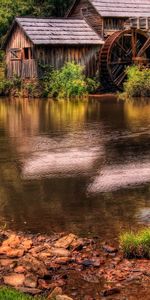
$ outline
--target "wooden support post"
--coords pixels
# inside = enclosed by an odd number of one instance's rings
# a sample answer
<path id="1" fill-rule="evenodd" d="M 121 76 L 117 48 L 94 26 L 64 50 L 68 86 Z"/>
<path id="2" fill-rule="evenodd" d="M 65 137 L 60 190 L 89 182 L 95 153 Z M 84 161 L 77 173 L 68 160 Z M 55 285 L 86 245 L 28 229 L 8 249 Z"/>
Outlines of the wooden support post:
<path id="1" fill-rule="evenodd" d="M 133 58 L 133 61 L 136 56 L 136 50 L 137 38 L 136 31 L 133 27 L 132 31 L 131 35 L 132 33 L 132 40 L 131 38 L 132 42 L 132 60 Z"/>

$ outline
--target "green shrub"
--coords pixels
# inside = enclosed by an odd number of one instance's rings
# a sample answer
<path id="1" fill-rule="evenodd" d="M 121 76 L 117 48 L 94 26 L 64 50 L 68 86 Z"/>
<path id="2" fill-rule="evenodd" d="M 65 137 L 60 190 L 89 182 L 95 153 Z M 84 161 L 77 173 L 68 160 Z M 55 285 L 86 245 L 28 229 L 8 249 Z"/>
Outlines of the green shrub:
<path id="1" fill-rule="evenodd" d="M 130 258 L 150 258 L 150 228 L 146 229 L 143 229 L 140 231 L 136 233 L 131 232 L 129 233 L 125 233 L 120 236 L 120 244 L 121 246 L 125 257 Z"/>
<path id="2" fill-rule="evenodd" d="M 140 67 L 136 66 L 132 66 L 128 68 L 127 69 L 127 79 L 125 83 L 124 84 L 124 90 L 125 94 L 129 97 L 150 97 L 150 69 Z"/>
<path id="3" fill-rule="evenodd" d="M 13 83 L 9 80 L 5 79 L 1 79 L 3 80 L 0 80 L 0 96 L 5 96 L 9 95 L 11 90 L 13 86 Z"/>
<path id="4" fill-rule="evenodd" d="M 23 294 L 14 290 L 13 290 L 6 288 L 0 288 L 0 300 L 31 300 L 36 299 L 29 296 Z M 38 300 L 38 299 L 40 300 L 41 298 L 35 298 Z"/>
<path id="5" fill-rule="evenodd" d="M 54 70 L 50 71 L 47 75 L 45 75 L 43 80 L 43 84 L 45 95 L 45 96 L 49 96 L 59 98 L 66 98 L 68 99 L 72 97 L 78 97 L 76 98 L 82 97 L 88 94 L 89 93 L 93 92 L 98 88 L 98 84 L 97 83 L 94 79 L 88 78 L 84 75 L 84 67 L 73 62 L 68 62 L 59 70 Z"/>

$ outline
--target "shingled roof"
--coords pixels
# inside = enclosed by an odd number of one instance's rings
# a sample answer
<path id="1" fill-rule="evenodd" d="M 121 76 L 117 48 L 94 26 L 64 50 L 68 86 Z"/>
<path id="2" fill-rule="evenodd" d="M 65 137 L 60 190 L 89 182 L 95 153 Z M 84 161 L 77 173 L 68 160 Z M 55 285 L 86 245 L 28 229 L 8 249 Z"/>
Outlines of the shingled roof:
<path id="1" fill-rule="evenodd" d="M 33 44 L 38 45 L 44 44 L 46 45 L 50 44 L 55 45 L 73 45 L 86 44 L 88 45 L 95 44 L 101 45 L 103 42 L 99 35 L 83 20 L 79 19 L 80 20 L 70 19 L 56 19 L 34 18 L 16 18 L 15 21 L 22 28 L 25 33 L 33 43 Z"/>
<path id="2" fill-rule="evenodd" d="M 150 0 L 88 0 L 95 8 L 99 14 L 103 17 L 150 17 Z M 75 0 L 69 13 L 68 13 L 69 15 L 75 5 L 79 2 L 79 0 Z"/>

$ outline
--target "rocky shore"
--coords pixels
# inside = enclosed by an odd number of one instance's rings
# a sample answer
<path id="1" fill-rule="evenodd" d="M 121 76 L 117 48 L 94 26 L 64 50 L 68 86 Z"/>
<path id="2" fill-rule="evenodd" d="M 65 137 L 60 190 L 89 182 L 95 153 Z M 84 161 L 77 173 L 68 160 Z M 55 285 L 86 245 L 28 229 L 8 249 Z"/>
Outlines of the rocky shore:
<path id="1" fill-rule="evenodd" d="M 128 260 L 124 258 L 120 249 L 103 243 L 97 238 L 94 239 L 80 238 L 73 234 L 56 234 L 52 236 L 34 235 L 21 233 L 17 234 L 9 231 L 5 232 L 0 231 L 0 282 L 1 286 L 9 286 L 34 296 L 41 295 L 47 299 L 66 300 L 77 299 L 90 300 L 107 298 L 108 299 L 130 300 L 135 299 L 150 299 L 150 260 L 143 259 L 139 260 Z"/>

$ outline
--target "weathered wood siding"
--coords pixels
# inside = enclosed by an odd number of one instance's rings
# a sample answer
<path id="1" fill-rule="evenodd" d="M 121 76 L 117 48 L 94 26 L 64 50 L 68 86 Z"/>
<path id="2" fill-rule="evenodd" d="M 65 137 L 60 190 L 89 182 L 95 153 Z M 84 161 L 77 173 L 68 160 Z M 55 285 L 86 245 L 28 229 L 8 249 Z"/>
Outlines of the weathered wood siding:
<path id="1" fill-rule="evenodd" d="M 26 36 L 20 27 L 16 26 L 11 34 L 9 41 L 6 48 L 6 59 L 7 73 L 7 77 L 10 78 L 16 75 L 17 76 L 23 79 L 28 79 L 37 78 L 42 76 L 42 68 L 40 68 L 40 65 L 48 65 L 52 66 L 56 69 L 61 68 L 65 62 L 73 61 L 84 66 L 86 75 L 91 77 L 95 76 L 98 69 L 99 64 L 98 59 L 101 45 L 61 45 L 33 45 L 31 41 Z M 33 58 L 25 59 L 24 54 L 24 48 L 32 48 Z M 11 50 L 19 49 L 21 54 L 19 59 L 12 59 L 11 54 Z"/>
<path id="2" fill-rule="evenodd" d="M 10 78 L 14 76 L 15 75 L 24 78 L 33 78 L 37 77 L 37 64 L 35 59 L 29 59 L 25 60 L 23 57 L 23 49 L 29 47 L 30 47 L 34 50 L 32 42 L 28 39 L 19 26 L 15 26 L 15 27 L 11 35 L 8 43 L 6 49 L 6 59 L 7 73 L 7 77 Z M 16 59 L 16 60 L 11 58 L 11 50 L 13 50 L 14 49 L 20 49 L 21 53 L 20 59 Z"/>
<path id="3" fill-rule="evenodd" d="M 48 65 L 52 66 L 56 69 L 57 69 L 61 68 L 64 64 L 64 63 L 69 61 L 73 61 L 82 65 L 86 67 L 85 68 L 86 75 L 91 77 L 95 76 L 98 69 L 98 59 L 100 48 L 100 46 L 48 46 L 38 46 L 40 47 L 36 47 L 35 53 L 38 61 L 40 65 Z M 39 74 L 41 74 L 40 69 L 39 67 Z"/>
<path id="4" fill-rule="evenodd" d="M 84 15 L 84 17 L 86 20 L 91 26 L 99 35 L 103 36 L 103 20 L 96 10 L 90 3 L 88 0 L 80 0 L 70 12 L 68 16 L 69 17 L 78 18 L 82 18 Z"/>

